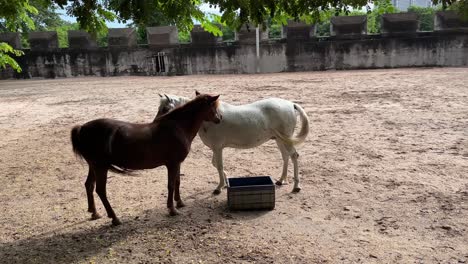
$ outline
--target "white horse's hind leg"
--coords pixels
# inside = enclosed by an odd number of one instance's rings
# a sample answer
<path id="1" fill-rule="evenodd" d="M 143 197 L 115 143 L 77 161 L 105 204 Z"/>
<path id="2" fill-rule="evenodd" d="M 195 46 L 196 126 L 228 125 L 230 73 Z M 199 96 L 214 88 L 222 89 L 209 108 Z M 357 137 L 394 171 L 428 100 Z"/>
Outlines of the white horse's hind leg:
<path id="1" fill-rule="evenodd" d="M 288 165 L 290 155 L 288 151 L 282 142 L 278 140 L 276 140 L 276 142 L 281 153 L 283 161 L 283 170 L 280 179 L 275 183 L 278 185 L 284 185 L 288 183 L 287 179 Z"/>
<path id="2" fill-rule="evenodd" d="M 294 172 L 294 183 L 293 192 L 299 192 L 301 189 L 299 177 L 298 166 L 298 159 L 299 155 L 296 150 L 295 147 L 290 144 L 283 142 L 278 139 L 277 138 L 277 143 L 281 151 L 283 156 L 283 160 L 285 160 L 284 153 L 286 154 L 289 159 L 290 156 L 293 164 Z M 283 174 L 281 178 L 277 184 L 279 185 L 283 184 L 286 180 L 287 168 L 287 158 L 285 164 L 283 167 Z"/>
<path id="3" fill-rule="evenodd" d="M 217 187 L 213 192 L 213 194 L 217 194 L 216 195 L 221 193 L 222 188 L 226 186 L 226 174 L 224 171 L 223 166 L 222 149 L 217 149 L 219 150 L 213 150 L 213 154 L 212 163 L 215 168 L 217 168 L 219 176 L 219 183 Z"/>
<path id="4" fill-rule="evenodd" d="M 299 177 L 298 170 L 298 159 L 299 155 L 293 147 L 294 151 L 291 155 L 292 163 L 293 161 L 294 171 L 294 185 L 293 192 L 299 192 L 301 189 Z"/>

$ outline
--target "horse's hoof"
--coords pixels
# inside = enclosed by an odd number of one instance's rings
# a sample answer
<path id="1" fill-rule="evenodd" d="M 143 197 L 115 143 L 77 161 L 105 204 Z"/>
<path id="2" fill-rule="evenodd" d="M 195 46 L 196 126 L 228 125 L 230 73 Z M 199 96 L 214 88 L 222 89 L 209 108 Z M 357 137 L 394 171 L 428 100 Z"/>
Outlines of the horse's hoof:
<path id="1" fill-rule="evenodd" d="M 283 185 L 287 185 L 288 183 L 286 181 L 282 181 L 278 180 L 277 182 L 276 180 L 276 185 L 281 186 Z"/>
<path id="2" fill-rule="evenodd" d="M 221 190 L 219 189 L 215 189 L 213 192 L 214 195 L 219 195 L 221 192 Z"/>
<path id="3" fill-rule="evenodd" d="M 121 225 L 122 223 L 118 218 L 114 218 L 112 221 L 112 225 L 115 226 Z"/>
<path id="4" fill-rule="evenodd" d="M 295 193 L 297 193 L 301 191 L 301 187 L 296 187 L 294 188 L 293 188 L 292 192 Z"/>
<path id="5" fill-rule="evenodd" d="M 102 218 L 100 217 L 102 216 L 97 213 L 93 213 L 91 216 L 91 220 L 96 220 Z"/>
<path id="6" fill-rule="evenodd" d="M 179 208 L 185 207 L 185 205 L 182 201 L 182 200 L 176 202 L 176 204 L 177 202 L 176 207 Z"/>
<path id="7" fill-rule="evenodd" d="M 169 208 L 169 214 L 170 216 L 174 216 L 179 215 L 179 213 L 175 208 L 171 208 L 170 210 Z"/>

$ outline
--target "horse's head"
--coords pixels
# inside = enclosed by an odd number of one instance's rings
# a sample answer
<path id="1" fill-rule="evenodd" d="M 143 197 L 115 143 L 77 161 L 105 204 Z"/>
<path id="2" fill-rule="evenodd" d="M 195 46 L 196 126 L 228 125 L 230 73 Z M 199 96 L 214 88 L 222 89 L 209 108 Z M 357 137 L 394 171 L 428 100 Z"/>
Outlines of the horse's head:
<path id="1" fill-rule="evenodd" d="M 214 96 L 213 96 L 206 94 L 201 94 L 197 91 L 196 90 L 196 95 L 197 99 L 201 100 L 202 104 L 203 104 L 207 107 L 207 111 L 205 117 L 204 116 L 204 121 L 210 121 L 215 123 L 216 124 L 220 123 L 222 119 L 222 115 L 220 114 L 218 109 L 219 103 L 218 99 L 220 95 Z"/>
<path id="2" fill-rule="evenodd" d="M 181 98 L 176 98 L 175 96 L 164 94 L 159 94 L 160 98 L 160 102 L 158 110 L 156 117 L 158 117 L 167 113 L 173 109 L 183 104 L 182 100 L 179 99 Z"/>

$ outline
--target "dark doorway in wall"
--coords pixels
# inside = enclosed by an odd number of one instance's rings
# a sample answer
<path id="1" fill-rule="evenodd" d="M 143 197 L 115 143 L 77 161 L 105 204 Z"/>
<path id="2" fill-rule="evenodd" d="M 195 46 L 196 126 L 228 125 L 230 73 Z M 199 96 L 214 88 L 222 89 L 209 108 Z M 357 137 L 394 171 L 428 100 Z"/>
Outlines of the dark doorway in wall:
<path id="1" fill-rule="evenodd" d="M 167 72 L 167 56 L 165 52 L 159 52 L 154 56 L 152 57 L 153 71 L 156 74 L 154 75 L 159 75 L 166 74 Z"/>

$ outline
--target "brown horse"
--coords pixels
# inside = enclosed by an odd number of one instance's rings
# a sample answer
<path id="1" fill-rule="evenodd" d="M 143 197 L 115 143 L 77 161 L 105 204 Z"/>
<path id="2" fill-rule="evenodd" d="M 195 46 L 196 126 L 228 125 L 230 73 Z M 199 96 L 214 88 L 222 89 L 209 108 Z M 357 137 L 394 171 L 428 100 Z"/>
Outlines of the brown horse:
<path id="1" fill-rule="evenodd" d="M 75 126 L 70 133 L 74 152 L 80 157 L 84 158 L 89 166 L 88 176 L 85 184 L 88 201 L 88 210 L 92 215 L 92 219 L 101 218 L 96 210 L 93 193 L 96 186 L 96 192 L 100 198 L 113 225 L 121 224 L 113 210 L 106 196 L 106 186 L 108 170 L 119 173 L 128 173 L 134 170 L 149 169 L 165 165 L 168 171 L 168 194 L 167 205 L 170 215 L 178 214 L 173 202 L 175 198 L 178 208 L 185 206 L 180 197 L 179 187 L 180 183 L 180 167 L 190 150 L 191 144 L 203 121 L 211 121 L 218 124 L 222 118 L 218 112 L 218 96 L 200 95 L 186 104 L 170 112 L 155 119 L 151 124 L 134 124 L 111 119 L 99 119 L 91 121 L 81 126 Z"/>

